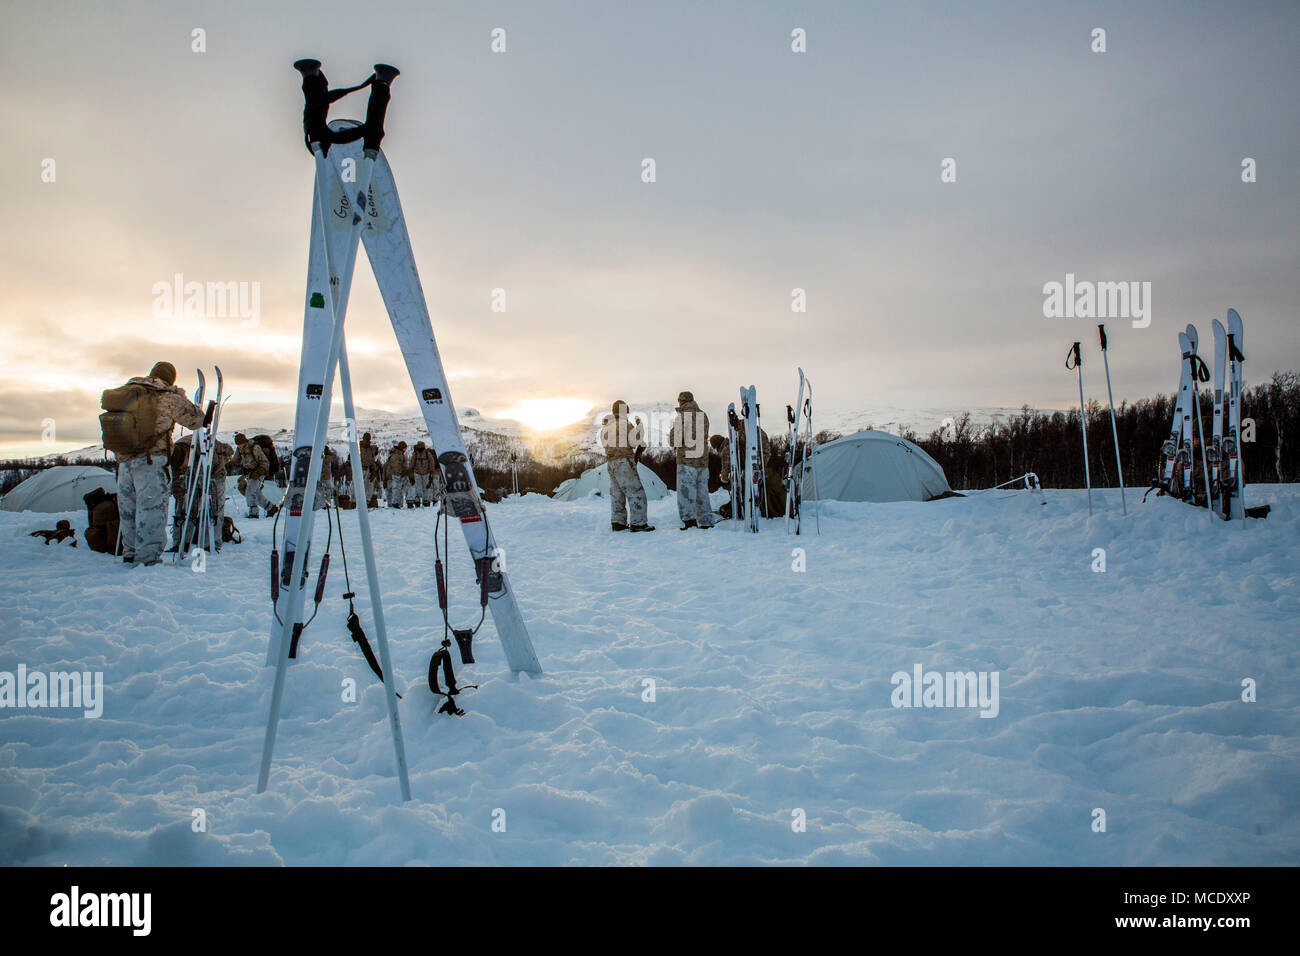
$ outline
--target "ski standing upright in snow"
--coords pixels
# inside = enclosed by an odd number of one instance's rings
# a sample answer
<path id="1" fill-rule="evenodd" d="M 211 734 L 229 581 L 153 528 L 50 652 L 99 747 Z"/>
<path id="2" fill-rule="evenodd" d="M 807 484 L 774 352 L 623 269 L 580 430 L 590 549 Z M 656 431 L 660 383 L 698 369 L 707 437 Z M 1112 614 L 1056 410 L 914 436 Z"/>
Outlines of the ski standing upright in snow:
<path id="1" fill-rule="evenodd" d="M 354 485 L 363 487 L 343 327 L 358 245 L 363 241 L 428 429 L 446 487 L 444 506 L 449 517 L 457 517 L 470 554 L 470 563 L 512 672 L 542 673 L 479 496 L 437 347 L 391 170 L 379 147 L 394 69 L 378 63 L 370 80 L 350 90 L 329 90 L 318 61 L 306 60 L 294 64 L 303 76 L 305 134 L 316 165 L 315 198 L 291 482 L 286 501 L 285 565 L 277 580 L 276 625 L 272 627 L 271 654 L 277 671 L 258 790 L 266 789 L 290 651 L 302 629 L 305 602 L 307 554 L 311 543 L 314 510 L 306 504 L 319 479 L 336 369 L 342 381 L 352 455 Z M 387 641 L 380 607 L 375 605 L 376 635 L 404 800 L 410 796 Z M 328 105 L 345 93 L 371 86 L 366 122 L 327 121 Z M 370 579 L 376 580 L 368 520 L 358 494 L 358 510 Z M 372 603 L 378 605 L 377 585 L 372 585 Z"/>
<path id="2" fill-rule="evenodd" d="M 740 388 L 741 413 L 745 429 L 746 507 L 747 529 L 756 534 L 760 530 L 759 520 L 763 505 L 761 499 L 764 479 L 759 444 L 758 406 L 755 386 Z"/>
<path id="3" fill-rule="evenodd" d="M 744 492 L 745 476 L 741 467 L 740 442 L 743 431 L 743 425 L 738 427 L 739 422 L 735 402 L 728 405 L 728 446 L 731 486 L 729 490 L 731 497 L 731 518 L 737 526 L 743 522 L 742 512 L 742 504 L 746 499 Z"/>
<path id="4" fill-rule="evenodd" d="M 1213 412 L 1210 445 L 1208 452 L 1211 482 L 1214 495 L 1214 510 L 1222 517 L 1226 516 L 1228 504 L 1223 481 L 1223 434 L 1225 395 L 1225 376 L 1227 356 L 1227 334 L 1223 323 L 1215 318 L 1212 323 L 1212 332 L 1215 345 L 1213 379 Z"/>
<path id="5" fill-rule="evenodd" d="M 1199 397 L 1199 384 L 1208 381 L 1210 376 L 1208 367 L 1198 354 L 1199 339 L 1197 331 L 1190 322 L 1186 328 L 1187 338 L 1191 348 L 1192 382 L 1192 403 L 1195 414 L 1197 433 L 1201 449 L 1203 477 L 1205 485 L 1207 510 L 1212 509 L 1210 479 L 1206 446 Z"/>
<path id="6" fill-rule="evenodd" d="M 797 513 L 796 495 L 797 491 L 795 475 L 797 446 L 799 437 L 799 423 L 801 419 L 804 399 L 805 378 L 803 370 L 799 368 L 799 386 L 795 405 L 786 407 L 787 415 L 787 462 L 784 478 L 786 496 L 785 519 L 786 530 L 789 534 L 791 520 Z"/>
<path id="7" fill-rule="evenodd" d="M 182 514 L 177 516 L 184 519 L 178 530 L 173 523 L 177 539 L 173 544 L 172 564 L 180 564 L 184 555 L 184 548 L 188 546 L 189 527 L 196 485 L 195 477 L 200 454 L 201 434 L 204 429 L 202 425 L 192 431 L 186 494 Z M 199 383 L 195 392 L 194 404 L 202 409 L 206 388 L 205 378 L 201 369 L 196 369 L 196 375 Z"/>
<path id="8" fill-rule="evenodd" d="M 1225 466 L 1228 472 L 1225 483 L 1228 494 L 1228 506 L 1224 511 L 1229 520 L 1240 518 L 1245 523 L 1243 469 L 1241 463 L 1241 404 L 1243 384 L 1244 346 L 1244 330 L 1241 317 L 1235 309 L 1229 308 L 1227 312 L 1226 353 L 1229 366 L 1229 384 L 1226 432 L 1223 442 Z"/>

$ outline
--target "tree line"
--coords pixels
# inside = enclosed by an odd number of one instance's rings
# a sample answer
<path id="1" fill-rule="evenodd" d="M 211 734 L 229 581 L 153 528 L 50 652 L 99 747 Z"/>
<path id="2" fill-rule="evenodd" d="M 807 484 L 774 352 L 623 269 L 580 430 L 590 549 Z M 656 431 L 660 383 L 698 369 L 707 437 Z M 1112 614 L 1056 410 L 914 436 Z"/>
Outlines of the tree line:
<path id="1" fill-rule="evenodd" d="M 1084 469 L 1079 410 L 1040 412 L 1024 406 L 1018 416 L 975 426 L 968 412 L 924 436 L 903 428 L 901 436 L 917 444 L 941 464 L 953 490 L 984 489 L 1034 471 L 1045 487 L 1083 487 Z M 1269 381 L 1244 389 L 1242 400 L 1244 480 L 1248 483 L 1300 482 L 1300 372 L 1275 372 Z M 518 440 L 480 431 L 472 457 L 479 484 L 488 500 L 497 500 L 512 489 L 512 470 L 517 470 L 519 488 L 524 492 L 551 494 L 560 483 L 603 461 L 603 455 L 586 451 L 560 460 L 538 460 Z M 1126 486 L 1144 487 L 1159 473 L 1162 462 L 1160 448 L 1170 435 L 1176 395 L 1161 395 L 1116 407 L 1116 426 Z M 1109 406 L 1091 400 L 1085 414 L 1092 485 L 1111 488 L 1118 484 Z M 0 461 L 0 495 L 38 471 L 56 465 L 89 465 L 115 470 L 115 463 L 104 459 L 61 458 Z M 641 461 L 672 489 L 676 487 L 675 455 L 670 448 L 650 448 Z M 783 474 L 788 458 L 786 435 L 771 434 L 773 466 Z M 1208 436 L 1213 418 L 1213 391 L 1201 390 L 1200 403 L 1204 430 Z M 711 454 L 711 489 L 719 487 L 720 456 Z M 836 431 L 822 431 L 814 437 L 818 445 L 841 437 Z M 1199 475 L 1201 451 L 1199 437 L 1193 442 Z"/>
<path id="2" fill-rule="evenodd" d="M 1033 471 L 1045 487 L 1083 487 L 1085 479 L 1079 410 L 1039 412 L 1025 406 L 1017 417 L 980 426 L 972 425 L 969 413 L 922 438 L 906 430 L 902 436 L 916 443 L 943 466 L 950 484 L 956 490 L 987 488 Z M 1276 371 L 1270 380 L 1242 391 L 1242 457 L 1245 483 L 1300 482 L 1300 373 Z M 1126 487 L 1148 486 L 1162 467 L 1161 445 L 1170 437 L 1176 401 L 1175 395 L 1162 395 L 1115 407 L 1115 426 Z M 1093 486 L 1116 487 L 1118 480 L 1109 406 L 1090 400 L 1085 415 L 1090 476 Z M 1208 444 L 1213 418 L 1213 391 L 1203 389 L 1200 394 L 1202 425 Z M 1197 432 L 1193 452 L 1200 484 L 1201 441 Z"/>

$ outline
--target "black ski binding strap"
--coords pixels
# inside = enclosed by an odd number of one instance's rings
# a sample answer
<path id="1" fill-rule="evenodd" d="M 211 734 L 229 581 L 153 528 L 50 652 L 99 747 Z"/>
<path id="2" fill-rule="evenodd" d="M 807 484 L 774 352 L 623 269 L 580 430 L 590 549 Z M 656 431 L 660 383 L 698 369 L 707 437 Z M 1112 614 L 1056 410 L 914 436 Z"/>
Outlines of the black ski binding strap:
<path id="1" fill-rule="evenodd" d="M 479 517 L 483 511 L 469 469 L 468 459 L 465 454 L 457 451 L 448 451 L 439 456 L 438 460 L 445 480 L 445 488 L 444 501 L 450 514 L 460 519 Z"/>
<path id="2" fill-rule="evenodd" d="M 444 639 L 440 648 L 432 655 L 429 666 L 428 677 L 429 686 L 432 693 L 447 698 L 436 713 L 446 713 L 450 715 L 463 716 L 465 712 L 456 705 L 454 698 L 461 690 L 456 684 L 449 651 L 450 641 Z M 440 667 L 447 687 L 445 692 L 440 685 L 438 675 Z"/>

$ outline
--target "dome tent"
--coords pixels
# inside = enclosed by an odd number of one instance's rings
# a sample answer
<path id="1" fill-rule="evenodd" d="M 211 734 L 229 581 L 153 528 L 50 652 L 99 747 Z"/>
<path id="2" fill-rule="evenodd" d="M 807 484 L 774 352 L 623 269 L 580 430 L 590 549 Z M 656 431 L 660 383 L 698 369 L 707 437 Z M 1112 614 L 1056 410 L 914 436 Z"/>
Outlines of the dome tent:
<path id="1" fill-rule="evenodd" d="M 609 484 L 607 464 L 602 464 L 586 471 L 578 477 L 569 479 L 561 483 L 552 494 L 553 500 L 566 501 L 580 500 L 593 494 L 607 496 L 609 489 Z M 638 463 L 638 472 L 648 500 L 657 500 L 667 497 L 669 492 L 664 482 L 644 464 Z"/>
<path id="2" fill-rule="evenodd" d="M 952 494 L 942 467 L 920 447 L 899 436 L 876 430 L 865 430 L 815 447 L 812 454 L 813 480 L 805 480 L 804 499 L 883 502 L 898 501 L 925 501 Z"/>
<path id="3" fill-rule="evenodd" d="M 32 475 L 4 496 L 1 506 L 4 511 L 18 512 L 59 513 L 86 510 L 84 496 L 99 487 L 110 494 L 117 494 L 117 482 L 113 473 L 97 466 L 53 466 Z"/>

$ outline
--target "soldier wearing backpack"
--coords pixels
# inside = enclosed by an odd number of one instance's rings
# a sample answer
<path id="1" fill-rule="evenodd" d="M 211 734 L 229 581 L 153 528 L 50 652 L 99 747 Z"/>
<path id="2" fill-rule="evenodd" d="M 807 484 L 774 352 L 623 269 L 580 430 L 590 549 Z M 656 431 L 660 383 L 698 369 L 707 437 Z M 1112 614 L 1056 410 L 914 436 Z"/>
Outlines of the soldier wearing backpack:
<path id="1" fill-rule="evenodd" d="M 265 509 L 267 516 L 273 516 L 276 512 L 276 507 L 266 497 L 262 490 L 264 482 L 270 474 L 270 464 L 265 452 L 259 444 L 249 440 L 245 434 L 237 433 L 235 437 L 236 446 L 233 463 L 240 468 L 245 480 L 245 494 L 249 518 L 260 518 L 260 509 Z"/>
<path id="2" fill-rule="evenodd" d="M 378 449 L 372 442 L 371 433 L 365 432 L 359 444 L 363 477 L 365 482 L 364 492 L 367 499 L 367 507 L 371 510 L 378 508 L 377 487 L 382 486 L 382 480 Z"/>
<path id="3" fill-rule="evenodd" d="M 205 414 L 186 397 L 182 389 L 175 386 L 176 370 L 170 362 L 157 362 L 146 377 L 132 377 L 123 387 L 104 391 L 100 406 L 106 410 L 100 416 L 104 447 L 118 456 L 118 501 L 123 562 L 150 565 L 159 564 L 165 544 L 167 513 L 171 487 L 166 473 L 172 446 L 172 432 L 177 424 L 195 430 L 205 424 Z"/>
<path id="4" fill-rule="evenodd" d="M 418 441 L 411 454 L 411 471 L 413 478 L 412 506 L 428 507 L 442 497 L 443 485 L 442 476 L 437 465 L 435 452 L 422 441 Z"/>
<path id="5" fill-rule="evenodd" d="M 386 485 L 389 508 L 404 508 L 409 484 L 408 476 L 409 470 L 406 454 L 406 443 L 400 440 L 390 451 L 382 469 L 382 476 Z"/>

